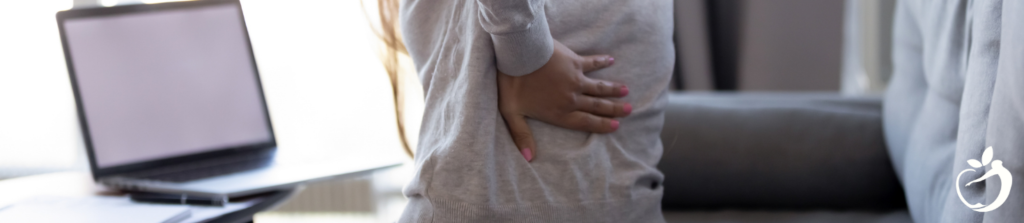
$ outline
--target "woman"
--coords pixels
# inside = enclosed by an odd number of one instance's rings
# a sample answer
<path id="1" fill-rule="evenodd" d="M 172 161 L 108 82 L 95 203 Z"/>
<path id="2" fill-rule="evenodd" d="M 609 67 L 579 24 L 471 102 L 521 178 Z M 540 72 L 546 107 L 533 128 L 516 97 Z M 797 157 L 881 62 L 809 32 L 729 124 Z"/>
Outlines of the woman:
<path id="1" fill-rule="evenodd" d="M 415 64 L 426 94 L 426 108 L 415 158 L 417 173 L 404 192 L 410 200 L 400 222 L 663 222 L 660 209 L 662 174 L 655 168 L 662 151 L 659 135 L 663 120 L 662 112 L 674 59 L 672 43 L 672 2 L 667 0 L 618 1 L 606 0 L 571 1 L 519 0 L 402 0 L 398 14 L 388 12 L 388 3 L 382 3 L 382 21 L 389 25 L 390 16 L 399 15 L 404 42 L 385 39 L 398 49 L 403 42 Z"/>
<path id="2" fill-rule="evenodd" d="M 1024 193 L 1019 185 L 1019 174 L 1024 173 L 1024 141 L 1020 135 L 1024 127 L 1024 63 L 1019 62 L 1024 55 L 1024 25 L 1021 21 L 1024 1 L 903 0 L 896 3 L 893 27 L 893 73 L 885 97 L 883 119 L 887 146 L 896 172 L 904 189 L 909 211 L 915 222 L 1020 222 L 1024 217 Z M 996 174 L 997 179 L 980 180 Z"/>

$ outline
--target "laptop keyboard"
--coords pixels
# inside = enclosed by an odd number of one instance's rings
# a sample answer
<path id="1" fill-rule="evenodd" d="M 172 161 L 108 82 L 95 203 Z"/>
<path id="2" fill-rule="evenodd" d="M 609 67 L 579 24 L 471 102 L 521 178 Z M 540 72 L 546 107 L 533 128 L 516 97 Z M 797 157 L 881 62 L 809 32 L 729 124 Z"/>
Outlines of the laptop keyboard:
<path id="1" fill-rule="evenodd" d="M 252 154 L 212 160 L 201 161 L 188 164 L 168 167 L 152 170 L 127 174 L 124 176 L 131 178 L 169 182 L 184 182 L 223 175 L 255 169 L 269 165 L 271 160 L 266 158 L 267 154 Z"/>

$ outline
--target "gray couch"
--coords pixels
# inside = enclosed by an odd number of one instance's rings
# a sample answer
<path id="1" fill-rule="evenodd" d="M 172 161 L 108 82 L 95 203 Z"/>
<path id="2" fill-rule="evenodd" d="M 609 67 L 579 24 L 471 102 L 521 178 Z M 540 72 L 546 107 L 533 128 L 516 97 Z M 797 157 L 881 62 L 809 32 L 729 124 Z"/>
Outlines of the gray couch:
<path id="1" fill-rule="evenodd" d="M 882 130 L 880 98 L 841 96 L 835 93 L 671 93 L 666 109 L 665 126 L 661 136 L 665 150 L 658 168 L 665 173 L 663 207 L 666 219 L 669 223 L 684 222 L 864 222 L 893 223 L 912 222 L 907 212 L 902 190 L 892 167 L 885 145 Z"/>

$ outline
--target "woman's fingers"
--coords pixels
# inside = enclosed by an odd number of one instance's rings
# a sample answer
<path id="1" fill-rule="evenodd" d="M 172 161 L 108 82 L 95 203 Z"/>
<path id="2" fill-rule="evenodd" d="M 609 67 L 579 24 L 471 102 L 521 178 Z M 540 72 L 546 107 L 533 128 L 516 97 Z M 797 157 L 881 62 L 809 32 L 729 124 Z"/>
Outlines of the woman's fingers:
<path id="1" fill-rule="evenodd" d="M 585 94 L 598 97 L 623 97 L 628 95 L 629 90 L 625 85 L 606 81 L 596 80 L 586 77 L 581 78 L 582 82 L 582 92 Z"/>
<path id="2" fill-rule="evenodd" d="M 584 73 L 596 70 L 610 66 L 614 63 L 614 58 L 608 55 L 593 55 L 589 56 L 581 56 L 582 62 L 582 70 Z"/>
<path id="3" fill-rule="evenodd" d="M 619 121 L 612 119 L 599 116 L 582 111 L 575 111 L 565 115 L 564 118 L 560 119 L 557 125 L 576 130 L 597 133 L 608 133 L 613 132 L 619 128 Z"/>
<path id="4" fill-rule="evenodd" d="M 534 158 L 536 145 L 530 129 L 527 124 L 524 116 L 516 114 L 502 114 L 505 121 L 513 141 L 519 149 L 524 158 L 529 162 Z"/>
<path id="5" fill-rule="evenodd" d="M 623 117 L 627 116 L 632 112 L 632 108 L 631 104 L 622 102 L 615 102 L 610 100 L 599 98 L 583 95 L 577 97 L 576 103 L 576 107 L 578 110 L 606 117 Z"/>

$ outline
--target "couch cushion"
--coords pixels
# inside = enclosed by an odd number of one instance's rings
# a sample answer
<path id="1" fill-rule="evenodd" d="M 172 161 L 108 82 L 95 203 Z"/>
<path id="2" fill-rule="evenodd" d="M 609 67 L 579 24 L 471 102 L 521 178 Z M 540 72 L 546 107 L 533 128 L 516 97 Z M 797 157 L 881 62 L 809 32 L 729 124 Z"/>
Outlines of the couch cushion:
<path id="1" fill-rule="evenodd" d="M 739 94 L 672 94 L 666 107 L 665 125 L 661 135 L 664 146 L 664 154 L 658 167 L 665 175 L 663 205 L 667 209 L 717 208 L 852 209 L 885 210 L 904 206 L 903 195 L 885 148 L 881 125 L 880 98 L 846 97 L 831 93 L 743 93 Z"/>

